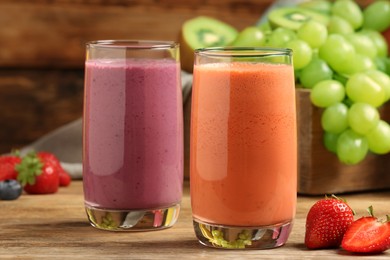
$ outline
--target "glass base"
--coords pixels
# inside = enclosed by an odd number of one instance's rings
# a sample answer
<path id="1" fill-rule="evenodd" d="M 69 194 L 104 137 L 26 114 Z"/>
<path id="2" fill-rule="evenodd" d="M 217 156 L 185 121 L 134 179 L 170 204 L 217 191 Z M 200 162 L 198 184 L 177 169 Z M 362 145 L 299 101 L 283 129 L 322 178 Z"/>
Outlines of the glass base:
<path id="1" fill-rule="evenodd" d="M 157 209 L 133 210 L 118 210 L 102 209 L 89 206 L 85 206 L 87 215 L 90 223 L 93 227 L 100 229 L 112 231 L 147 231 L 164 229 L 173 226 L 177 221 L 180 209 L 180 204 L 177 204 L 170 207 Z"/>
<path id="2" fill-rule="evenodd" d="M 224 226 L 199 222 L 198 220 L 194 220 L 193 223 L 196 235 L 200 243 L 208 247 L 228 249 L 266 249 L 275 248 L 284 245 L 288 238 L 292 228 L 292 221 L 278 224 L 270 226 L 252 227 Z"/>

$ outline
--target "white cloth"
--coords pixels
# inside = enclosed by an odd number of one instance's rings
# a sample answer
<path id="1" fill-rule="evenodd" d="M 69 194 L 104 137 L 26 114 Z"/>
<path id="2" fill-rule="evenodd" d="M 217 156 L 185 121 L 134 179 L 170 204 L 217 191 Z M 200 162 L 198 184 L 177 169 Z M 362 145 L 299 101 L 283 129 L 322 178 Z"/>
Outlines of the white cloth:
<path id="1" fill-rule="evenodd" d="M 82 179 L 82 118 L 81 118 L 69 123 L 43 136 L 34 142 L 21 149 L 21 155 L 25 154 L 32 150 L 39 151 L 44 151 L 51 152 L 57 156 L 61 162 L 61 164 L 66 171 L 72 176 L 72 179 Z M 192 83 L 192 75 L 183 71 L 181 75 L 182 84 L 183 104 L 190 98 Z"/>

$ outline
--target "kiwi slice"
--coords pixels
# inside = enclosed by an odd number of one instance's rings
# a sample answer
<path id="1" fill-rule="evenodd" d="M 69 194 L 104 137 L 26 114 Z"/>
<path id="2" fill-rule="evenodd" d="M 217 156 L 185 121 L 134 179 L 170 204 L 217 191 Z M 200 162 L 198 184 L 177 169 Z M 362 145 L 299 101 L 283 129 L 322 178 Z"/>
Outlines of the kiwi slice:
<path id="1" fill-rule="evenodd" d="M 233 27 L 219 20 L 205 16 L 200 16 L 186 21 L 182 26 L 179 39 L 180 45 L 180 52 L 182 69 L 192 73 L 194 57 L 194 50 L 200 48 L 222 46 L 226 46 L 233 42 L 238 35 L 238 31 Z"/>
<path id="2" fill-rule="evenodd" d="M 278 8 L 271 11 L 268 15 L 269 22 L 272 28 L 282 27 L 291 29 L 296 30 L 305 22 L 309 20 L 314 20 L 323 24 L 327 25 L 329 21 L 329 16 L 325 15 L 321 13 L 304 8 L 298 7 L 281 7 L 283 8 Z"/>

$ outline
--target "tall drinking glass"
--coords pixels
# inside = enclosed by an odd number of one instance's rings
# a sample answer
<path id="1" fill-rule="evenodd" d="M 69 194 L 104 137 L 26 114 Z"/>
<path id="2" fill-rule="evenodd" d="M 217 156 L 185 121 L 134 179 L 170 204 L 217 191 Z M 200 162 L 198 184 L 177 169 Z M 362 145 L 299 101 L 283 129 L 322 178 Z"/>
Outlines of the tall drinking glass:
<path id="1" fill-rule="evenodd" d="M 195 54 L 192 105 L 190 155 L 190 172 L 191 200 L 195 233 L 200 243 L 209 247 L 226 248 L 260 249 L 278 247 L 285 243 L 292 228 L 292 224 L 295 214 L 297 191 L 297 139 L 294 76 L 291 53 L 289 49 L 243 48 L 208 48 L 197 50 Z"/>
<path id="2" fill-rule="evenodd" d="M 183 171 L 183 115 L 178 44 L 171 42 L 139 41 L 96 41 L 87 44 L 85 70 L 85 87 L 83 129 L 83 180 L 86 212 L 91 225 L 99 229 L 112 230 L 152 230 L 170 227 L 176 222 L 179 212 L 182 193 Z"/>

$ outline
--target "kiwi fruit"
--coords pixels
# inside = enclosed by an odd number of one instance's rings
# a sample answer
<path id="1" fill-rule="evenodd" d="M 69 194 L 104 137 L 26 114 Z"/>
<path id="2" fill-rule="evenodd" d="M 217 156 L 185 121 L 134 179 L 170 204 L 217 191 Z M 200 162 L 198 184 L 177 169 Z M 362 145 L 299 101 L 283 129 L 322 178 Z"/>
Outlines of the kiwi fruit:
<path id="1" fill-rule="evenodd" d="M 294 30 L 296 30 L 305 22 L 309 20 L 314 20 L 323 24 L 327 25 L 329 21 L 329 16 L 321 13 L 304 8 L 298 7 L 283 7 L 281 8 L 273 9 L 268 15 L 268 19 L 270 24 L 272 28 L 282 27 Z"/>
<path id="2" fill-rule="evenodd" d="M 194 59 L 194 49 L 209 47 L 226 46 L 233 42 L 238 35 L 238 31 L 233 27 L 228 24 L 214 18 L 204 16 L 200 16 L 195 18 L 185 21 L 182 26 L 179 37 L 180 49 L 181 63 L 182 69 L 188 72 L 192 72 Z"/>

